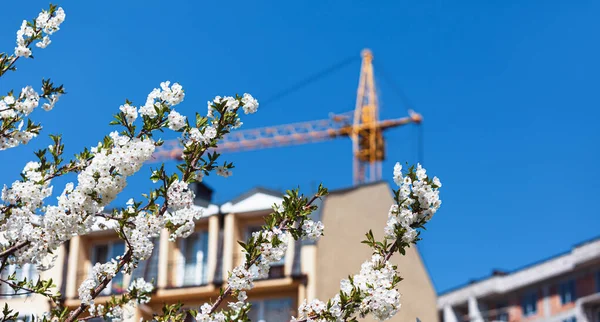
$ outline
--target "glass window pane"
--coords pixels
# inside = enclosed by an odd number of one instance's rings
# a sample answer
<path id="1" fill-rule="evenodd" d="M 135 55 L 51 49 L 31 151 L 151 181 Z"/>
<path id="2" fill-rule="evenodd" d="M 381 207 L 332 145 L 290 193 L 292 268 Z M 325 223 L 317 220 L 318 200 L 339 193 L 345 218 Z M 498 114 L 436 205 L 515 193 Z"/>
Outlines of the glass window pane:
<path id="1" fill-rule="evenodd" d="M 120 294 L 124 292 L 125 288 L 123 274 L 122 272 L 118 272 L 111 282 L 111 290 L 113 293 Z M 112 244 L 110 248 L 111 248 L 111 259 L 113 259 L 124 254 L 125 250 L 125 245 L 123 241 L 119 241 Z"/>
<path id="2" fill-rule="evenodd" d="M 249 312 L 248 313 L 248 318 L 253 322 L 258 322 L 265 319 L 261 313 L 261 307 L 263 303 L 261 302 L 251 301 L 251 308 Z"/>
<path id="3" fill-rule="evenodd" d="M 291 299 L 279 299 L 269 300 L 265 302 L 265 322 L 286 322 L 290 320 L 292 308 L 292 303 Z"/>
<path id="4" fill-rule="evenodd" d="M 183 270 L 182 272 L 183 276 L 182 285 L 201 285 L 207 283 L 207 273 L 208 251 L 208 232 L 204 231 L 200 231 L 194 233 L 187 238 L 182 240 L 181 245 L 181 251 L 184 257 Z"/>
<path id="5" fill-rule="evenodd" d="M 199 274 L 200 276 L 200 283 L 203 284 L 207 283 L 208 279 L 208 274 L 207 276 L 208 268 L 207 264 L 208 262 L 208 232 L 202 232 L 200 236 L 200 244 L 199 249 L 202 255 L 202 256 L 199 261 L 201 264 L 201 269 Z"/>
<path id="6" fill-rule="evenodd" d="M 93 267 L 96 263 L 100 263 L 102 264 L 107 262 L 108 260 L 108 245 L 98 245 L 94 247 L 94 252 L 92 260 L 92 265 Z"/>

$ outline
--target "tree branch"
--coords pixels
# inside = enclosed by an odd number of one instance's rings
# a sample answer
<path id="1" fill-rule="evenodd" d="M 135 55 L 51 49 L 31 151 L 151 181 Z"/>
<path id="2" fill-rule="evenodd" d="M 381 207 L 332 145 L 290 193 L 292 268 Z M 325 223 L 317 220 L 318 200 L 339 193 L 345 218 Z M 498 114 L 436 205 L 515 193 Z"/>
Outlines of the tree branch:
<path id="1" fill-rule="evenodd" d="M 0 258 L 9 256 L 10 255 L 16 251 L 26 246 L 30 243 L 29 241 L 26 241 L 16 244 L 11 247 L 0 253 Z"/>
<path id="2" fill-rule="evenodd" d="M 114 277 L 107 277 L 91 292 L 92 299 L 95 299 L 100 293 L 100 292 L 106 288 L 108 284 Z M 82 314 L 83 312 L 88 306 L 87 304 L 81 303 L 79 307 L 76 310 L 72 311 L 68 318 L 64 322 L 72 322 L 77 320 L 78 316 Z M 131 259 L 133 253 L 129 248 L 119 263 L 116 270 L 118 274 L 126 263 Z"/>

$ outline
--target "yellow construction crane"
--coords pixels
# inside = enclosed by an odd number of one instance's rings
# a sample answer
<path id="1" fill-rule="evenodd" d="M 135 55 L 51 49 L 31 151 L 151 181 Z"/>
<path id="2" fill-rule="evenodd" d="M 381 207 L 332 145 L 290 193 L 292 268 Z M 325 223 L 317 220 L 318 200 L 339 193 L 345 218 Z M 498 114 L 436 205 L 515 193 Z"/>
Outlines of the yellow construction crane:
<path id="1" fill-rule="evenodd" d="M 421 115 L 412 111 L 406 117 L 395 119 L 380 120 L 373 68 L 373 56 L 371 50 L 365 49 L 361 52 L 362 60 L 356 103 L 354 111 L 333 115 L 327 119 L 261 128 L 236 131 L 229 134 L 220 142 L 217 149 L 219 153 L 244 151 L 317 142 L 340 137 L 348 137 L 352 140 L 353 148 L 353 180 L 354 184 L 368 183 L 381 179 L 381 163 L 385 158 L 385 144 L 383 132 L 388 129 L 412 123 L 419 124 L 422 120 Z M 155 160 L 180 159 L 183 151 L 178 140 L 166 141 L 155 153 Z"/>

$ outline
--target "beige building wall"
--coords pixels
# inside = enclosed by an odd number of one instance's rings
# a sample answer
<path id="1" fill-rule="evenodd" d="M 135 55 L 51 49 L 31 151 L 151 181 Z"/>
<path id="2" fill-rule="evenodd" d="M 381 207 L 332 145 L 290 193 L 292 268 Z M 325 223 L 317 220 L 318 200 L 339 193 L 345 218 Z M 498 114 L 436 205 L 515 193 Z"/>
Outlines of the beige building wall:
<path id="1" fill-rule="evenodd" d="M 372 256 L 371 248 L 360 242 L 365 239 L 365 234 L 370 228 L 378 241 L 382 238 L 389 208 L 394 203 L 391 191 L 387 183 L 382 182 L 353 189 L 334 192 L 325 198 L 321 220 L 325 226 L 324 236 L 318 242 L 316 249 L 316 289 L 314 293 L 316 297 L 324 301 L 332 297 L 339 292 L 340 280 L 359 272 L 361 264 Z M 398 266 L 399 271 L 404 279 L 399 285 L 402 306 L 399 312 L 389 321 L 414 321 L 418 318 L 423 321 L 438 322 L 438 317 L 436 303 L 436 293 L 416 247 L 412 246 L 406 253 L 406 257 L 396 254 L 391 261 Z M 311 294 L 310 290 L 306 293 Z"/>

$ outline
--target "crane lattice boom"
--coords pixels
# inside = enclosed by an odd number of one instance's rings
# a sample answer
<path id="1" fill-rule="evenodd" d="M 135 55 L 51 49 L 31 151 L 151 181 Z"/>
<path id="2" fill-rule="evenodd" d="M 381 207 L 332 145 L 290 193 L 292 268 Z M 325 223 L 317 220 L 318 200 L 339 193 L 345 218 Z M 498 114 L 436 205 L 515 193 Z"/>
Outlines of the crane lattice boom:
<path id="1" fill-rule="evenodd" d="M 418 124 L 423 120 L 419 114 L 409 111 L 409 116 L 397 119 L 379 120 L 378 113 L 378 105 L 373 74 L 372 53 L 368 50 L 362 50 L 363 57 L 355 110 L 346 113 L 334 115 L 327 119 L 237 131 L 228 134 L 218 145 L 217 152 L 237 152 L 318 142 L 341 137 L 351 137 L 353 144 L 354 176 L 354 184 L 374 181 L 381 179 L 381 163 L 385 158 L 385 147 L 383 135 L 384 130 L 412 123 Z M 183 150 L 178 140 L 172 140 L 164 143 L 154 154 L 154 160 L 158 161 L 168 159 L 181 159 Z"/>

